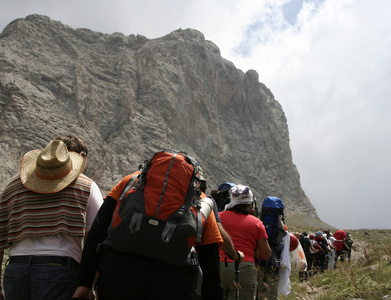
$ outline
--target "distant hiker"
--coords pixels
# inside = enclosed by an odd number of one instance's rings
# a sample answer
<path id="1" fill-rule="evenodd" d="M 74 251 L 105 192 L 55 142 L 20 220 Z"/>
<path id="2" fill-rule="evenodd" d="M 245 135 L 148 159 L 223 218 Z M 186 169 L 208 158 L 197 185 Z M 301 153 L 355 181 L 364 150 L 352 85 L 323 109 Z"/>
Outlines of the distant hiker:
<path id="1" fill-rule="evenodd" d="M 14 176 L 1 195 L 0 210 L 0 246 L 2 259 L 4 249 L 10 247 L 9 252 L 10 261 L 5 271 L 3 283 L 6 299 L 61 299 L 71 299 L 76 288 L 79 264 L 81 258 L 83 237 L 88 233 L 96 214 L 103 201 L 99 188 L 95 182 L 82 173 L 87 163 L 88 148 L 82 140 L 72 135 L 64 137 L 60 136 L 48 143 L 44 149 L 30 151 L 24 155 L 18 175 Z"/>
<path id="2" fill-rule="evenodd" d="M 326 259 L 329 251 L 329 247 L 328 243 L 324 237 L 322 232 L 318 230 L 315 234 L 315 240 L 319 246 L 321 248 L 318 248 L 318 253 L 316 266 L 322 273 L 326 268 L 327 270 L 327 263 Z"/>
<path id="3" fill-rule="evenodd" d="M 336 240 L 331 234 L 329 230 L 324 231 L 329 244 L 328 263 L 328 269 L 334 269 L 335 261 L 335 251 L 336 247 L 334 245 L 335 240 Z"/>
<path id="4" fill-rule="evenodd" d="M 229 190 L 230 198 L 230 202 L 225 205 L 225 210 L 219 213 L 222 223 L 224 227 L 231 237 L 236 249 L 244 253 L 244 261 L 239 265 L 240 279 L 240 284 L 238 288 L 235 279 L 235 262 L 233 258 L 227 256 L 221 248 L 220 255 L 221 276 L 224 292 L 225 299 L 235 299 L 236 295 L 236 289 L 239 288 L 240 299 L 254 299 L 257 291 L 257 270 L 255 266 L 255 249 L 257 249 L 260 257 L 267 260 L 270 256 L 271 251 L 267 241 L 267 235 L 264 227 L 262 223 L 258 218 L 254 216 L 253 201 L 253 194 L 248 186 L 236 185 Z"/>
<path id="5" fill-rule="evenodd" d="M 213 197 L 206 192 L 207 188 L 207 183 L 201 166 L 199 166 L 200 190 L 207 196 L 212 199 L 213 203 L 213 209 L 217 224 L 221 235 L 223 239 L 223 243 L 220 248 L 237 262 L 242 262 L 244 258 L 243 252 L 236 250 L 234 245 L 230 236 L 223 226 L 221 220 L 219 216 L 217 205 Z M 212 258 L 208 252 L 197 252 L 200 263 L 201 269 L 207 269 L 207 265 L 215 262 L 214 258 L 211 262 Z M 209 279 L 210 275 L 213 278 L 212 274 L 208 273 L 204 273 L 203 280 L 202 289 L 202 293 L 204 296 L 207 295 L 207 291 L 211 290 L 210 285 L 214 285 L 213 280 Z M 204 253 L 206 254 L 204 257 Z M 219 270 L 220 273 L 220 267 Z"/>
<path id="6" fill-rule="evenodd" d="M 307 270 L 305 271 L 299 271 L 299 277 L 300 281 L 302 281 L 309 278 L 309 271 L 311 270 L 312 264 L 312 258 L 310 250 L 311 244 L 308 234 L 305 232 L 304 231 L 301 235 L 299 240 L 302 247 L 303 248 L 307 263 Z"/>
<path id="7" fill-rule="evenodd" d="M 351 261 L 351 251 L 352 249 L 356 251 L 356 250 L 353 244 L 354 244 L 351 234 L 347 231 L 346 230 L 347 238 L 345 242 L 347 249 L 347 254 L 346 254 L 349 264 Z"/>
<path id="8" fill-rule="evenodd" d="M 211 262 L 202 271 L 213 283 L 204 299 L 223 299 L 218 269 L 218 249 L 223 241 L 218 229 L 212 208 L 213 204 L 199 189 L 198 165 L 195 159 L 182 152 L 164 150 L 155 154 L 141 166 L 141 170 L 126 176 L 108 193 L 91 229 L 83 250 L 78 287 L 73 297 L 93 299 L 92 288 L 95 272 L 100 273 L 97 282 L 97 293 L 100 300 L 125 299 L 191 299 L 194 281 L 200 283 L 196 253 L 192 251 L 192 245 L 201 256 L 209 256 Z M 200 288 L 197 284 L 197 291 L 200 292 Z"/>
<path id="9" fill-rule="evenodd" d="M 344 259 L 343 245 L 348 236 L 344 230 L 337 230 L 333 235 L 333 237 L 337 240 L 335 240 L 334 244 L 336 248 L 336 252 L 335 261 L 337 262 L 340 256 L 340 259 L 343 263 Z"/>
<path id="10" fill-rule="evenodd" d="M 310 276 L 318 272 L 319 268 L 319 253 L 322 251 L 320 245 L 316 242 L 314 234 L 310 234 L 309 237 L 310 243 L 311 243 L 310 247 L 311 261 L 312 265 L 310 266 L 309 273 Z"/>

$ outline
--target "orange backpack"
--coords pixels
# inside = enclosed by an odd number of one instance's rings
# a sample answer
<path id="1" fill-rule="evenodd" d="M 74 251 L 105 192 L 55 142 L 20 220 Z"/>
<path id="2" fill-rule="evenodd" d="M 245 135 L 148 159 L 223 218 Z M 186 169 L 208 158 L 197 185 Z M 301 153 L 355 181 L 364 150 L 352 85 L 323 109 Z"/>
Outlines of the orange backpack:
<path id="1" fill-rule="evenodd" d="M 198 173 L 198 165 L 196 160 L 185 153 L 169 150 L 164 150 L 154 154 L 151 160 L 145 162 L 141 168 L 141 174 L 132 177 L 124 189 L 118 202 L 119 208 L 108 230 L 109 235 L 106 243 L 114 249 L 123 252 L 129 252 L 153 258 L 177 266 L 186 264 L 195 240 L 189 238 L 197 236 L 197 241 L 201 242 L 202 230 L 202 218 L 200 213 L 202 202 L 207 202 L 210 207 L 209 198 L 200 199 L 201 195 Z M 209 215 L 210 210 L 204 214 L 206 220 Z"/>

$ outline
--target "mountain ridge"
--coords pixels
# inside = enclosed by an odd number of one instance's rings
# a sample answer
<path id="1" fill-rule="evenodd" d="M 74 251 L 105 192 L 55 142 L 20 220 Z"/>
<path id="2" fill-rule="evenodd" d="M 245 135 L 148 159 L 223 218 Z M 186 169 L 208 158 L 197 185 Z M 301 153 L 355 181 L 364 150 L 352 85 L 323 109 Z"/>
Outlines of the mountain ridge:
<path id="1" fill-rule="evenodd" d="M 278 196 L 284 200 L 287 214 L 298 213 L 304 216 L 310 216 L 320 221 L 315 209 L 301 187 L 299 174 L 293 162 L 289 142 L 289 132 L 284 112 L 272 93 L 260 80 L 255 70 L 244 72 L 236 68 L 233 63 L 221 57 L 218 45 L 206 40 L 201 32 L 193 29 L 178 29 L 160 38 L 150 39 L 140 35 L 105 34 L 86 29 L 76 29 L 42 15 L 31 15 L 23 19 L 15 19 L 0 33 L 0 161 L 4 167 L 0 172 L 1 190 L 17 171 L 21 158 L 26 151 L 44 147 L 49 140 L 60 134 L 72 133 L 81 137 L 87 144 L 90 150 L 89 159 L 85 173 L 97 182 L 105 195 L 123 176 L 132 172 L 156 151 L 167 148 L 186 151 L 200 161 L 207 179 L 209 191 L 226 181 L 249 185 L 259 202 L 266 196 Z"/>

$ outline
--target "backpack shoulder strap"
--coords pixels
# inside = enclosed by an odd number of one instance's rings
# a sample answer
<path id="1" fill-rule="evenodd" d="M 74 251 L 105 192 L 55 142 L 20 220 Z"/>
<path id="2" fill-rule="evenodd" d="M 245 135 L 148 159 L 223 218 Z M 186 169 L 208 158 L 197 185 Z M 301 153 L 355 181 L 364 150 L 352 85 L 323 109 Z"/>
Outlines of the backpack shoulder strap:
<path id="1" fill-rule="evenodd" d="M 140 174 L 134 174 L 129 180 L 122 191 L 119 198 L 117 202 L 118 202 L 122 201 L 124 197 L 127 192 L 134 184 L 139 177 Z M 109 246 L 109 237 L 108 235 L 104 242 L 98 244 L 97 248 L 97 252 L 103 251 L 101 250 L 104 249 Z"/>
<path id="2" fill-rule="evenodd" d="M 128 191 L 134 184 L 137 179 L 138 179 L 139 175 L 140 174 L 135 174 L 137 175 L 133 175 L 127 183 L 124 188 L 118 200 L 118 201 L 122 201 L 123 198 Z"/>

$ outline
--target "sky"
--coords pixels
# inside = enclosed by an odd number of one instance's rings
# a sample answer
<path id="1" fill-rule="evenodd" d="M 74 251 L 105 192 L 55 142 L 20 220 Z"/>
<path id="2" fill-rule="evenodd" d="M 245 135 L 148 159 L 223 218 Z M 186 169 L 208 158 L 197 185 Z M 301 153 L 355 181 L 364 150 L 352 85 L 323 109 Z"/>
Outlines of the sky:
<path id="1" fill-rule="evenodd" d="M 141 34 L 151 39 L 160 37 L 180 28 L 190 28 L 200 30 L 207 40 L 214 42 L 220 49 L 222 56 L 244 72 L 250 69 L 256 70 L 259 75 L 259 80 L 269 88 L 284 110 L 288 123 L 293 160 L 300 174 L 302 187 L 322 220 L 339 229 L 391 229 L 391 59 L 391 1 L 387 0 L 173 0 L 70 0 L 64 1 L 42 0 L 0 0 L 0 31 L 15 19 L 36 13 L 48 16 L 52 19 L 75 28 L 85 28 L 104 33 Z"/>

